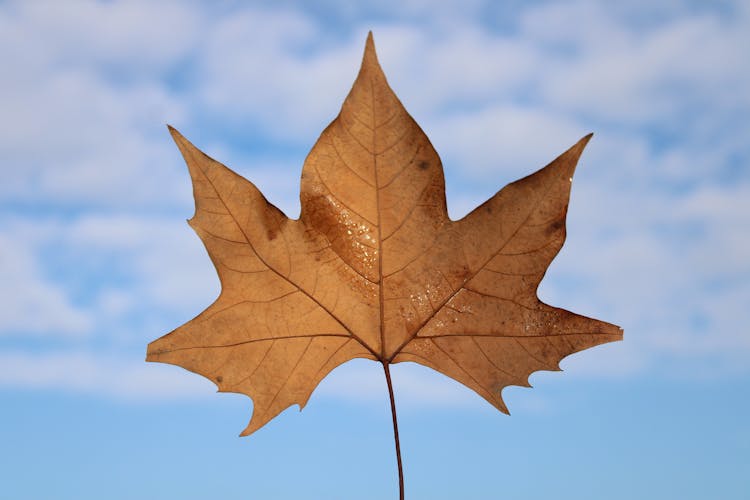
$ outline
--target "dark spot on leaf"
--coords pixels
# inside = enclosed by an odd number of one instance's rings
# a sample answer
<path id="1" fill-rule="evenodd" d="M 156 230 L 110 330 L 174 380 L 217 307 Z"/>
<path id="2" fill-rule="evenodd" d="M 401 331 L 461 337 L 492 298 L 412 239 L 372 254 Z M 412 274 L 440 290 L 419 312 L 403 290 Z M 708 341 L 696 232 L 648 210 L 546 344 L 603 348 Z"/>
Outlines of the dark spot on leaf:
<path id="1" fill-rule="evenodd" d="M 268 228 L 267 231 L 267 237 L 269 241 L 270 241 L 274 240 L 277 236 L 277 230 L 274 228 Z"/>
<path id="2" fill-rule="evenodd" d="M 557 219 L 548 226 L 547 230 L 547 234 L 552 234 L 558 231 L 562 228 L 564 227 L 564 220 L 562 219 Z"/>
<path id="3" fill-rule="evenodd" d="M 419 169 L 424 170 L 428 169 L 430 165 L 429 164 L 428 162 L 423 160 L 424 161 L 419 162 L 418 167 Z"/>
<path id="4" fill-rule="evenodd" d="M 455 269 L 450 272 L 451 276 L 451 281 L 455 280 L 456 282 L 464 283 L 470 279 L 472 275 L 470 268 L 466 265 L 462 265 L 462 266 Z"/>
<path id="5" fill-rule="evenodd" d="M 217 375 L 216 380 L 218 383 L 222 383 L 223 382 L 223 378 L 222 376 L 218 376 Z"/>

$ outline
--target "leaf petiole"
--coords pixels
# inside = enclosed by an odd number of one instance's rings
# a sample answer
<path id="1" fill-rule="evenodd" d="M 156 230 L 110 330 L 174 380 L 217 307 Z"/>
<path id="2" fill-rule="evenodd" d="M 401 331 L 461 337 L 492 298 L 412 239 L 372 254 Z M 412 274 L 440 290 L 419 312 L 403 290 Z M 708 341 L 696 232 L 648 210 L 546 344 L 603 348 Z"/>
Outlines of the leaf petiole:
<path id="1" fill-rule="evenodd" d="M 382 362 L 386 379 L 389 395 L 392 416 L 394 436 L 396 454 L 399 479 L 399 499 L 404 500 L 404 480 L 399 438 L 397 418 L 394 394 L 391 377 L 390 375 L 389 364 L 386 360 Z"/>

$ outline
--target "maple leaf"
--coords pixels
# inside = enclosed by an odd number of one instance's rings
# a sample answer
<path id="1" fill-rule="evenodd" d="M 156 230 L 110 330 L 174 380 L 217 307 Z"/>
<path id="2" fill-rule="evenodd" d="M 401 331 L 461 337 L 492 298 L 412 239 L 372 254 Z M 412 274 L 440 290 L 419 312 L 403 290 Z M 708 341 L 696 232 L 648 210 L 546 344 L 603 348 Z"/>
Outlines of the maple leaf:
<path id="1" fill-rule="evenodd" d="M 572 174 L 590 134 L 538 172 L 510 184 L 458 222 L 448 219 L 441 161 L 430 142 L 390 88 L 378 62 L 370 34 L 359 74 L 336 119 L 325 129 L 304 162 L 301 183 L 301 216 L 290 220 L 250 182 L 197 149 L 171 126 L 171 133 L 187 163 L 193 183 L 196 208 L 190 224 L 203 241 L 219 275 L 222 290 L 216 301 L 196 318 L 148 345 L 147 360 L 178 365 L 215 381 L 220 391 L 246 394 L 253 399 L 253 415 L 242 435 L 249 435 L 294 403 L 304 407 L 315 387 L 334 368 L 356 357 L 383 363 L 393 404 L 389 364 L 409 361 L 428 366 L 468 386 L 500 410 L 507 413 L 500 391 L 508 385 L 528 385 L 528 376 L 536 370 L 557 370 L 560 359 L 577 351 L 623 338 L 619 327 L 544 304 L 537 298 L 536 289 L 565 239 L 565 221 Z"/>

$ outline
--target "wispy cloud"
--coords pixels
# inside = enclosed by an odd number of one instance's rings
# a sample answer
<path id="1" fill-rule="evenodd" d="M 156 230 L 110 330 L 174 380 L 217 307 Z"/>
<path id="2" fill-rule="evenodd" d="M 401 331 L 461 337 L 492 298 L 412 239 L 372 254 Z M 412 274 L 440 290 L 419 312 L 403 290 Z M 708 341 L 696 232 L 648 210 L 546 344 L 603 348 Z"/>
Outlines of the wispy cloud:
<path id="1" fill-rule="evenodd" d="M 72 303 L 63 284 L 45 278 L 39 267 L 32 249 L 0 235 L 0 301 L 3 311 L 0 315 L 0 336 L 35 335 L 47 335 L 78 338 L 90 332 L 93 322 L 89 314 L 81 308 Z"/>
<path id="2" fill-rule="evenodd" d="M 196 376 L 192 377 L 166 366 L 158 366 L 124 358 L 118 355 L 96 354 L 89 351 L 68 351 L 30 354 L 25 352 L 5 351 L 0 353 L 0 386 L 25 389 L 50 390 L 88 394 L 134 401 L 165 400 L 177 398 L 202 398 L 215 392 L 215 385 L 205 379 Z"/>

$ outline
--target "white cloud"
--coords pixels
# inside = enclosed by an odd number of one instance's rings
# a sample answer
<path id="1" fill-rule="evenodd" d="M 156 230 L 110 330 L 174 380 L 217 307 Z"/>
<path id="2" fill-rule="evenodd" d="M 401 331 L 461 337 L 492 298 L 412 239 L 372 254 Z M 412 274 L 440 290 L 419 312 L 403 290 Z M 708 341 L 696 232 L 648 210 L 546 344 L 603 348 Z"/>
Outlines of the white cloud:
<path id="1" fill-rule="evenodd" d="M 0 241 L 0 298 L 7 306 L 0 318 L 0 333 L 22 340 L 29 334 L 43 334 L 74 338 L 86 334 L 99 345 L 143 343 L 175 326 L 179 318 L 188 319 L 203 307 L 207 307 L 218 294 L 218 278 L 200 240 L 181 218 L 167 220 L 151 217 L 112 214 L 83 216 L 76 218 L 7 218 L 1 221 L 6 230 Z"/>
<path id="2" fill-rule="evenodd" d="M 539 73 L 540 55 L 536 47 L 522 39 L 491 34 L 480 27 L 458 20 L 442 31 L 423 30 L 406 24 L 377 26 L 374 32 L 376 45 L 380 61 L 389 80 L 396 93 L 401 96 L 407 108 L 419 118 L 450 115 L 451 110 L 461 109 L 465 106 L 475 109 L 508 98 L 535 79 Z"/>
<path id="3" fill-rule="evenodd" d="M 619 370 L 619 366 L 655 370 L 667 360 L 683 360 L 682 368 L 669 368 L 675 372 L 692 371 L 691 364 L 697 359 L 712 363 L 711 377 L 747 371 L 745 360 L 750 350 L 750 338 L 741 326 L 750 320 L 746 305 L 750 292 L 750 266 L 746 257 L 750 248 L 750 217 L 745 209 L 750 193 L 748 183 L 728 188 L 709 186 L 681 195 L 668 195 L 658 192 L 643 192 L 640 197 L 620 197 L 608 192 L 598 192 L 595 185 L 586 186 L 586 190 L 574 189 L 573 205 L 568 217 L 569 223 L 568 242 L 553 264 L 541 288 L 541 296 L 547 302 L 617 323 L 625 328 L 625 342 L 602 356 L 603 365 Z"/>
<path id="4" fill-rule="evenodd" d="M 508 182 L 529 174 L 545 165 L 561 154 L 589 132 L 580 124 L 566 116 L 529 107 L 499 106 L 484 108 L 476 112 L 463 115 L 456 114 L 433 126 L 435 143 L 443 145 L 445 167 L 459 170 L 461 176 L 471 176 L 487 179 L 494 173 L 501 172 Z"/>
<path id="5" fill-rule="evenodd" d="M 87 255 L 103 257 L 111 265 L 125 271 L 130 277 L 130 282 L 126 289 L 119 292 L 116 299 L 118 303 L 147 304 L 152 307 L 183 311 L 207 306 L 218 294 L 218 278 L 199 238 L 182 219 L 173 218 L 169 219 L 126 215 L 88 215 L 75 220 L 65 227 L 65 238 L 73 253 L 85 259 Z M 99 276 L 98 280 L 104 281 L 105 276 Z"/>
<path id="6" fill-rule="evenodd" d="M 89 204 L 131 206 L 144 203 L 173 204 L 176 197 L 167 187 L 175 184 L 174 177 L 179 165 L 179 156 L 174 153 L 164 126 L 167 117 L 181 115 L 179 108 L 162 88 L 148 87 L 124 90 L 115 89 L 90 74 L 57 74 L 20 94 L 4 92 L 0 98 L 8 114 L 0 133 L 5 160 L 14 166 L 6 172 L 7 181 L 0 190 L 0 197 L 16 201 L 59 202 L 76 205 Z"/>
<path id="7" fill-rule="evenodd" d="M 163 7 L 145 16 L 145 6 L 136 9 L 136 4 L 84 2 L 73 8 L 52 2 L 15 4 L 0 12 L 0 25 L 10 29 L 0 31 L 0 43 L 5 69 L 0 85 L 0 106 L 4 111 L 4 119 L 0 125 L 0 143 L 6 168 L 0 199 L 28 202 L 112 205 L 175 202 L 163 185 L 169 186 L 180 161 L 171 148 L 164 125 L 168 119 L 180 119 L 184 113 L 180 102 L 154 71 L 166 71 L 162 63 L 176 58 L 179 50 L 172 47 L 175 38 L 142 19 L 153 19 L 154 14 L 182 18 Z M 138 65 L 145 60 L 150 68 L 143 77 L 134 78 Z M 142 37 L 132 36 L 137 25 Z"/>
<path id="8" fill-rule="evenodd" d="M 48 0 L 32 2 L 8 2 L 0 20 L 6 38 L 23 45 L 3 46 L 11 60 L 40 71 L 48 71 L 50 66 L 67 67 L 82 67 L 101 66 L 114 69 L 126 66 L 132 78 L 132 71 L 166 72 L 196 43 L 201 21 L 201 12 L 181 2 L 169 1 L 155 3 L 142 1 L 116 2 L 80 1 L 73 5 Z"/>
<path id="9" fill-rule="evenodd" d="M 529 10 L 524 33 L 543 42 L 570 47 L 573 55 L 555 61 L 553 56 L 546 67 L 547 75 L 542 81 L 541 90 L 549 105 L 599 119 L 611 124 L 622 123 L 637 126 L 650 124 L 671 125 L 672 120 L 678 119 L 680 128 L 689 130 L 698 120 L 689 120 L 699 109 L 717 113 L 729 111 L 738 104 L 748 107 L 748 98 L 743 90 L 750 81 L 750 72 L 741 48 L 749 43 L 747 11 L 726 17 L 704 12 L 696 14 L 681 12 L 653 27 L 629 25 L 623 18 L 614 18 L 614 10 L 604 10 L 600 3 L 578 2 L 564 7 L 559 4 Z"/>
<path id="10" fill-rule="evenodd" d="M 71 302 L 64 287 L 45 278 L 35 262 L 33 249 L 9 239 L 3 235 L 0 239 L 0 301 L 3 311 L 0 315 L 0 336 L 9 335 L 19 336 L 38 335 L 46 335 L 77 338 L 89 333 L 92 326 L 92 318 L 83 310 Z"/>
<path id="11" fill-rule="evenodd" d="M 199 104 L 211 113 L 236 123 L 253 123 L 270 136 L 283 138 L 293 143 L 305 137 L 309 146 L 320 131 L 336 115 L 339 106 L 356 74 L 363 43 L 326 46 L 320 50 L 312 48 L 322 29 L 305 16 L 289 11 L 277 11 L 248 8 L 209 27 L 208 35 L 196 61 L 197 84 L 194 96 Z"/>
<path id="12" fill-rule="evenodd" d="M 37 390 L 54 390 L 90 394 L 135 401 L 162 400 L 178 398 L 203 398 L 216 391 L 216 386 L 208 380 L 173 367 L 132 359 L 124 359 L 121 355 L 97 354 L 90 352 L 76 352 L 32 353 L 20 351 L 0 351 L 0 386 Z"/>

